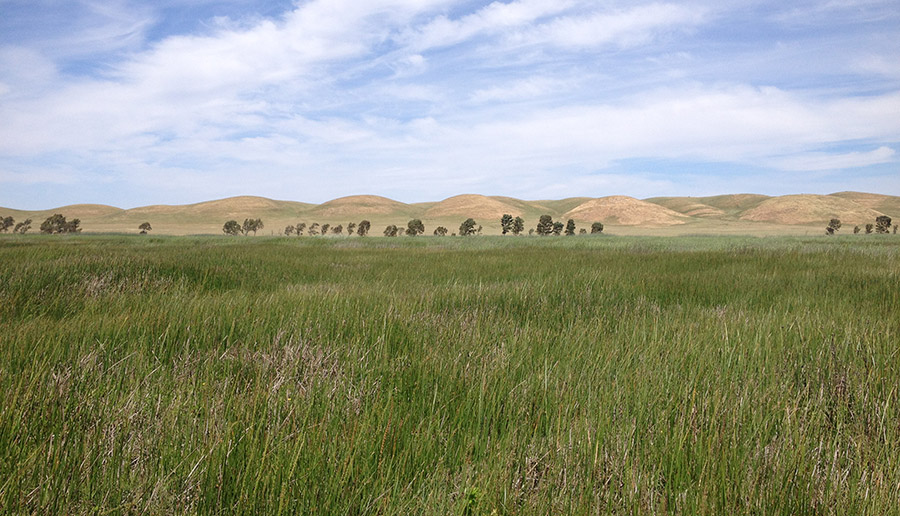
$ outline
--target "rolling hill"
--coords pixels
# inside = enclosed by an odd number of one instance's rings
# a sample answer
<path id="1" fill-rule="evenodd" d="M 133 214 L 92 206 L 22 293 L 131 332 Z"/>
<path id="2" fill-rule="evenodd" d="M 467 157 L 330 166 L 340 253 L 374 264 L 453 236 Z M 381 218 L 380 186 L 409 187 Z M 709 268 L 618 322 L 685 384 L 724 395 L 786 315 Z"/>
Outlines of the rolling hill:
<path id="1" fill-rule="evenodd" d="M 485 234 L 500 233 L 499 218 L 506 213 L 524 218 L 527 228 L 532 228 L 542 214 L 549 214 L 556 220 L 574 219 L 580 228 L 596 221 L 603 222 L 612 234 L 820 234 L 830 218 L 839 218 L 846 225 L 874 222 L 875 217 L 885 214 L 900 222 L 900 196 L 858 192 L 840 192 L 828 195 L 789 195 L 773 197 L 755 194 L 732 194 L 704 197 L 656 197 L 643 200 L 617 195 L 597 198 L 578 197 L 556 200 L 523 200 L 509 197 L 468 194 L 454 196 L 440 201 L 408 204 L 377 195 L 357 195 L 339 198 L 320 204 L 314 204 L 252 196 L 240 196 L 185 205 L 155 205 L 127 209 L 95 204 L 79 204 L 34 211 L 0 208 L 0 217 L 12 216 L 17 222 L 31 217 L 33 233 L 45 218 L 55 213 L 79 219 L 85 232 L 137 233 L 140 223 L 151 222 L 154 234 L 220 234 L 224 221 L 262 218 L 266 226 L 260 234 L 280 234 L 285 226 L 301 222 L 337 225 L 366 219 L 372 222 L 372 234 L 377 236 L 388 223 L 403 226 L 412 218 L 422 219 L 429 234 L 436 225 L 442 225 L 454 231 L 460 222 L 471 217 L 484 227 Z"/>

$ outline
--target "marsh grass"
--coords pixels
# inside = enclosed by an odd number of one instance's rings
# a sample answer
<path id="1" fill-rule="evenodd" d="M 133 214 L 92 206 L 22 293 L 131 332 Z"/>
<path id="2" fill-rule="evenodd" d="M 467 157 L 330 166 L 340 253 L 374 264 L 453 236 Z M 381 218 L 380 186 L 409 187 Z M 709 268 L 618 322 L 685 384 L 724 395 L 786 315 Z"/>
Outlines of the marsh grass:
<path id="1" fill-rule="evenodd" d="M 900 496 L 900 353 L 900 241 L 892 238 L 445 238 L 365 239 L 50 237 L 0 238 L 0 512 L 11 513 L 597 514 L 620 513 L 732 514 L 896 514 Z"/>

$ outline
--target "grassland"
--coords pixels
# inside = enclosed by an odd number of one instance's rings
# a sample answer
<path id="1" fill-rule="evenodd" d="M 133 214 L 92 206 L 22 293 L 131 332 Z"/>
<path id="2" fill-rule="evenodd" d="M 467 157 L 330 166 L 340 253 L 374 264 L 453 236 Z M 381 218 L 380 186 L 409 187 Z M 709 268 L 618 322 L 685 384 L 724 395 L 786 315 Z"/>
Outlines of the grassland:
<path id="1" fill-rule="evenodd" d="M 900 497 L 900 238 L 891 235 L 802 238 L 481 237 L 459 238 L 193 238 L 86 236 L 0 236 L 0 513 L 303 514 L 897 514 Z"/>

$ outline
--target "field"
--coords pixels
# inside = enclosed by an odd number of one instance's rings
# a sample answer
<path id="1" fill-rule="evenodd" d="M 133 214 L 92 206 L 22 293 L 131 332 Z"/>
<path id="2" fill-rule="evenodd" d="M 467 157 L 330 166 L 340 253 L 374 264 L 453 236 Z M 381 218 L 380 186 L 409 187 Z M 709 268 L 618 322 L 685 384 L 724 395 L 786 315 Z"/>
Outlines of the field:
<path id="1" fill-rule="evenodd" d="M 271 238 L 6 235 L 0 243 L 0 513 L 299 514 L 897 514 L 900 492 L 900 238 L 893 235 L 760 238 L 737 237 L 373 238 Z"/>

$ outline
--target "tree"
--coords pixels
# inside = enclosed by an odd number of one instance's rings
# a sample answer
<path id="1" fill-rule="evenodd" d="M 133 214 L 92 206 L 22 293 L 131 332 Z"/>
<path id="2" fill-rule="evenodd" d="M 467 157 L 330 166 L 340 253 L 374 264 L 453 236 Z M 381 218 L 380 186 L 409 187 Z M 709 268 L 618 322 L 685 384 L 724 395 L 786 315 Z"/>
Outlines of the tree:
<path id="1" fill-rule="evenodd" d="M 397 236 L 399 232 L 399 228 L 395 225 L 389 225 L 385 228 L 384 233 L 383 233 L 385 237 L 395 237 Z"/>
<path id="2" fill-rule="evenodd" d="M 424 225 L 420 219 L 413 219 L 408 222 L 408 226 L 406 230 L 406 235 L 411 236 L 416 236 L 424 233 L 425 229 Z"/>
<path id="3" fill-rule="evenodd" d="M 336 235 L 341 235 L 343 232 L 343 226 L 339 224 L 339 225 L 336 226 L 332 228 L 332 233 Z"/>
<path id="4" fill-rule="evenodd" d="M 834 218 L 832 218 L 829 222 L 826 230 L 830 229 L 829 234 L 832 234 L 840 229 L 842 225 L 840 219 Z"/>
<path id="5" fill-rule="evenodd" d="M 320 229 L 322 236 L 327 235 L 328 231 L 330 227 L 330 224 L 326 223 L 321 225 L 321 231 Z"/>
<path id="6" fill-rule="evenodd" d="M 242 229 L 240 225 L 236 220 L 230 220 L 225 223 L 223 227 L 223 231 L 226 235 L 230 235 L 235 236 L 241 233 Z"/>
<path id="7" fill-rule="evenodd" d="M 482 225 L 478 225 L 477 230 L 476 228 L 476 233 L 477 235 L 481 235 L 483 230 L 483 226 Z"/>
<path id="8" fill-rule="evenodd" d="M 888 234 L 890 229 L 892 220 L 891 217 L 884 215 L 876 217 L 875 229 L 876 233 L 883 234 Z"/>
<path id="9" fill-rule="evenodd" d="M 857 224 L 855 227 L 854 225 L 853 232 L 854 234 L 858 234 L 860 232 L 860 228 Z"/>
<path id="10" fill-rule="evenodd" d="M 600 234 L 603 232 L 604 226 L 601 222 L 594 222 L 591 226 L 591 234 Z"/>
<path id="11" fill-rule="evenodd" d="M 468 218 L 460 225 L 459 230 L 459 236 L 468 236 L 474 234 L 476 230 L 475 228 L 476 224 L 475 220 L 471 218 Z"/>
<path id="12" fill-rule="evenodd" d="M 72 233 L 77 233 L 81 231 L 80 224 L 80 219 L 73 219 L 68 222 L 62 214 L 54 214 L 46 219 L 41 225 L 40 230 L 42 233 L 49 234 Z"/>
<path id="13" fill-rule="evenodd" d="M 302 236 L 304 231 L 306 228 L 306 224 L 301 222 L 302 223 L 298 223 L 295 227 L 295 232 L 297 236 Z"/>
<path id="14" fill-rule="evenodd" d="M 13 217 L 9 216 L 4 218 L 0 218 L 0 232 L 6 232 L 9 228 L 13 226 L 15 222 Z"/>
<path id="15" fill-rule="evenodd" d="M 524 231 L 525 223 L 524 219 L 522 217 L 516 216 L 513 222 L 512 231 L 514 235 L 518 236 Z"/>
<path id="16" fill-rule="evenodd" d="M 308 234 L 311 236 L 315 236 L 319 234 L 319 224 L 317 223 L 313 223 L 309 226 L 308 230 Z"/>
<path id="17" fill-rule="evenodd" d="M 538 223 L 536 228 L 536 232 L 539 236 L 543 236 L 550 235 L 553 231 L 553 221 L 551 215 L 541 215 Z"/>
<path id="18" fill-rule="evenodd" d="M 148 222 L 143 222 L 143 223 L 139 225 L 138 229 L 140 230 L 140 234 L 146 234 L 150 231 L 152 230 L 151 224 Z"/>
<path id="19" fill-rule="evenodd" d="M 865 233 L 867 234 L 871 234 L 873 231 L 874 225 L 870 223 L 869 223 L 865 225 Z"/>
<path id="20" fill-rule="evenodd" d="M 251 230 L 256 236 L 257 231 L 264 228 L 264 225 L 261 219 L 257 218 L 258 219 L 245 219 L 241 229 L 244 235 L 248 235 Z"/>
<path id="21" fill-rule="evenodd" d="M 828 235 L 834 235 L 835 231 L 833 227 L 829 226 L 828 226 L 825 228 L 827 236 Z"/>
<path id="22" fill-rule="evenodd" d="M 566 236 L 574 236 L 575 234 L 576 227 L 575 223 L 573 219 L 569 219 L 566 224 L 565 228 L 565 232 Z"/>
<path id="23" fill-rule="evenodd" d="M 347 223 L 347 230 L 348 236 L 352 236 L 354 234 L 356 227 L 356 223 L 352 222 Z"/>
<path id="24" fill-rule="evenodd" d="M 357 231 L 357 235 L 362 237 L 367 235 L 370 229 L 371 225 L 370 221 L 366 220 L 362 220 L 359 224 Z"/>
<path id="25" fill-rule="evenodd" d="M 446 236 L 448 232 L 448 229 L 442 226 L 438 226 L 434 231 L 433 234 L 436 236 Z"/>
<path id="26" fill-rule="evenodd" d="M 531 236 L 535 233 L 535 229 L 534 228 L 530 228 L 528 232 L 529 236 Z"/>
<path id="27" fill-rule="evenodd" d="M 29 218 L 24 221 L 17 223 L 14 228 L 13 233 L 24 234 L 31 229 L 32 219 Z"/>
<path id="28" fill-rule="evenodd" d="M 558 221 L 553 223 L 553 226 L 552 231 L 553 235 L 558 236 L 560 235 L 564 227 L 563 223 Z"/>
<path id="29" fill-rule="evenodd" d="M 587 234 L 587 230 L 584 228 L 580 228 L 579 231 L 579 235 L 583 235 Z"/>
<path id="30" fill-rule="evenodd" d="M 512 231 L 514 223 L 514 220 L 511 214 L 503 214 L 500 221 L 501 225 L 502 235 L 506 235 L 507 233 Z"/>
<path id="31" fill-rule="evenodd" d="M 290 236 L 294 234 L 295 232 L 295 228 L 293 225 L 289 225 L 284 228 L 284 235 L 286 236 Z"/>

